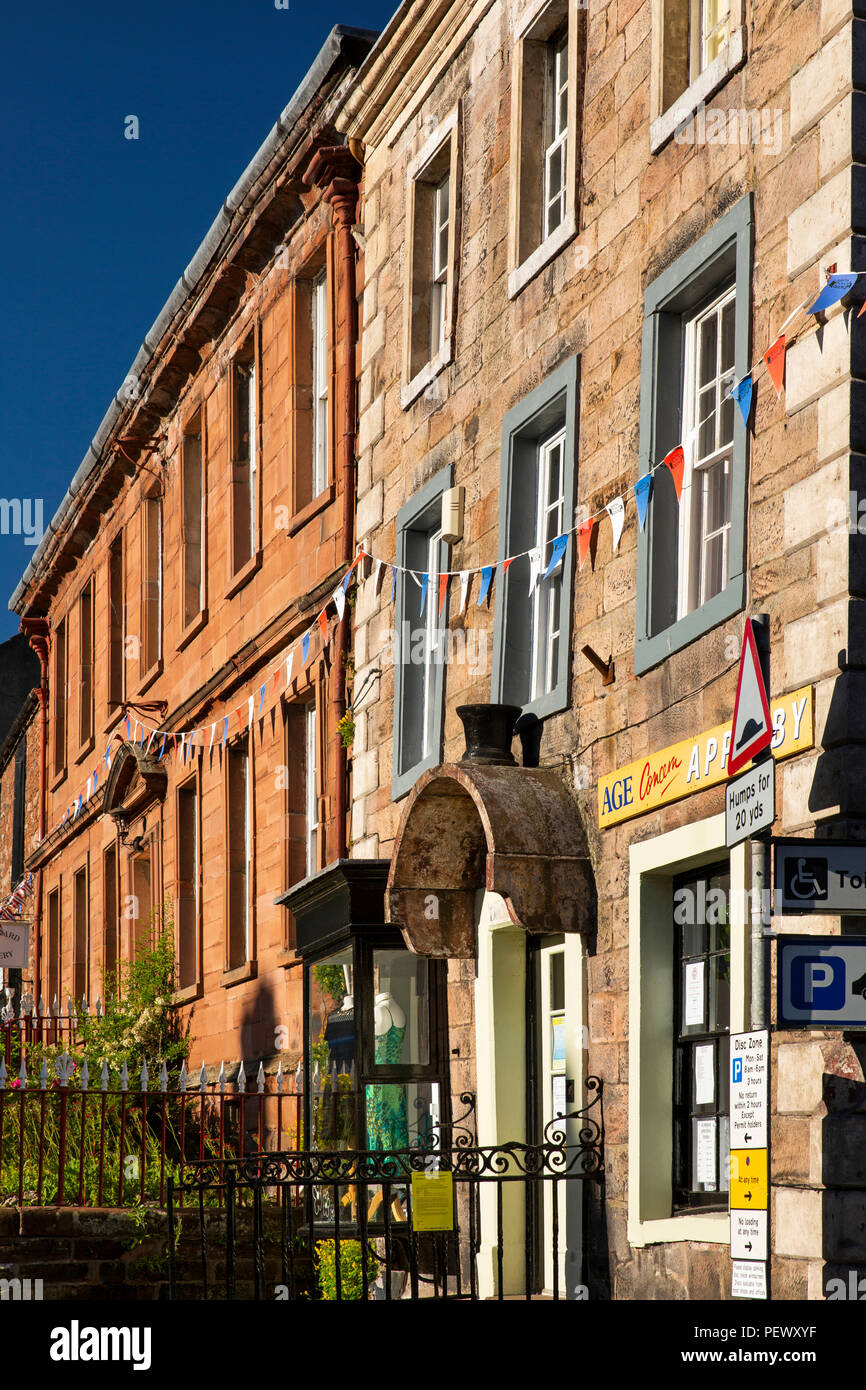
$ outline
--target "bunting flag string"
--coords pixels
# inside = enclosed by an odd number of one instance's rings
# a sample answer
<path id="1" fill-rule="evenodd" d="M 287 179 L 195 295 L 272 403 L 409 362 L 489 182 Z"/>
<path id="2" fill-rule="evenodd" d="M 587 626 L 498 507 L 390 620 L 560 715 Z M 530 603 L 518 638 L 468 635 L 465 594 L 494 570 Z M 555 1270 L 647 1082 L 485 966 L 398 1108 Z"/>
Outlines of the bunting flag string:
<path id="1" fill-rule="evenodd" d="M 577 534 L 578 568 L 582 571 L 591 551 L 594 532 L 602 517 L 607 516 L 611 524 L 613 554 L 617 552 L 624 529 L 627 501 L 633 495 L 640 531 L 645 529 L 657 470 L 666 469 L 671 476 L 679 502 L 686 484 L 686 460 L 698 437 L 701 422 L 659 462 L 649 464 L 628 491 L 608 501 L 599 511 L 566 530 L 542 547 L 535 546 L 494 563 L 438 573 L 438 613 L 443 614 L 451 578 L 460 578 L 458 616 L 464 614 L 473 574 L 480 576 L 476 606 L 481 607 L 488 598 L 497 569 L 504 576 L 515 561 L 529 557 L 529 596 L 539 584 L 553 578 L 562 568 L 570 534 Z M 831 273 L 816 298 L 803 300 L 786 318 L 774 341 L 743 377 L 731 384 L 728 391 L 748 428 L 753 404 L 756 373 L 763 365 L 780 400 L 784 387 L 786 357 L 792 338 L 791 327 L 802 314 L 818 316 L 845 299 L 866 271 Z M 361 548 L 310 628 L 296 641 L 259 688 L 258 715 L 262 715 L 269 681 L 276 692 L 283 668 L 286 690 L 292 685 L 295 651 L 301 647 L 301 671 L 308 665 L 312 633 L 317 625 L 324 645 L 330 642 L 328 608 L 333 605 L 339 622 L 343 621 L 351 579 L 364 559 L 371 561 L 374 593 L 378 593 L 382 569 L 391 569 L 391 603 L 395 601 L 398 572 L 411 576 L 421 589 L 421 614 L 425 611 L 431 575 L 371 555 Z M 138 717 L 127 713 L 122 724 L 127 742 L 140 746 L 148 756 L 159 736 L 158 762 L 164 759 L 170 737 L 172 754 L 185 764 L 196 748 L 205 749 L 208 726 L 182 731 L 163 731 L 147 726 Z M 63 814 L 60 824 L 76 819 L 99 789 L 99 765 L 88 774 L 79 792 Z M 229 738 L 229 713 L 210 724 L 207 746 L 212 752 L 218 726 L 222 724 L 220 748 Z M 106 774 L 112 769 L 111 742 L 101 758 Z M 247 726 L 253 727 L 255 696 L 247 699 Z M 239 730 L 243 728 L 243 703 L 235 709 Z M 856 314 L 859 319 L 866 311 L 866 298 Z"/>

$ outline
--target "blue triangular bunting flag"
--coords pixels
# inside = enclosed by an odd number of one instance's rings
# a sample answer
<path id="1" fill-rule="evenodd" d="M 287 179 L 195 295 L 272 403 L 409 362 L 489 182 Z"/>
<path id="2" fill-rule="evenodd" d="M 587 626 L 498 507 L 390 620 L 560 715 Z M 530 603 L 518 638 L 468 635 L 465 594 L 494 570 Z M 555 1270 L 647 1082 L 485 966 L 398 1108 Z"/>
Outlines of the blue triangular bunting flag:
<path id="1" fill-rule="evenodd" d="M 753 380 L 750 373 L 732 387 L 730 393 L 740 409 L 745 425 L 748 426 L 753 394 Z"/>
<path id="2" fill-rule="evenodd" d="M 429 574 L 423 573 L 421 581 L 421 599 L 420 614 L 423 616 L 425 609 L 429 580 Z"/>
<path id="3" fill-rule="evenodd" d="M 553 548 L 549 564 L 542 577 L 547 579 L 561 563 L 566 549 L 568 538 L 567 534 L 555 538 L 553 542 Z"/>
<path id="4" fill-rule="evenodd" d="M 634 486 L 634 491 L 640 529 L 644 530 L 652 486 L 652 474 L 648 473 L 639 478 Z"/>
<path id="5" fill-rule="evenodd" d="M 824 311 L 839 301 L 847 295 L 856 283 L 858 278 L 857 274 L 845 273 L 831 275 L 815 301 L 810 307 L 807 312 L 814 314 Z"/>
<path id="6" fill-rule="evenodd" d="M 481 572 L 482 577 L 476 606 L 480 606 L 486 598 L 489 590 L 493 574 L 493 566 L 483 566 Z"/>
<path id="7" fill-rule="evenodd" d="M 258 713 L 261 714 L 264 703 L 266 691 L 266 683 L 263 683 L 260 688 L 259 710 Z"/>
<path id="8" fill-rule="evenodd" d="M 308 631 L 304 636 L 302 640 L 302 665 L 306 664 L 309 655 L 310 639 L 310 635 Z"/>

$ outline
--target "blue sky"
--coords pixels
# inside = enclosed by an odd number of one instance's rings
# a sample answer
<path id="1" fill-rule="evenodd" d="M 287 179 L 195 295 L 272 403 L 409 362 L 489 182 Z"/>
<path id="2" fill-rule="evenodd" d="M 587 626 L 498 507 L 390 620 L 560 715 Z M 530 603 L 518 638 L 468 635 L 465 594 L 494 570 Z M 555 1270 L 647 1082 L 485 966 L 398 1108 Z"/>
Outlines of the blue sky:
<path id="1" fill-rule="evenodd" d="M 291 0 L 289 10 L 276 9 L 274 0 L 148 0 L 144 5 L 88 0 L 80 6 L 45 0 L 38 5 L 6 7 L 0 56 L 0 142 L 4 183 L 0 224 L 4 328 L 0 366 L 0 405 L 4 422 L 0 460 L 0 498 L 42 498 L 47 526 L 147 331 L 229 192 L 288 100 L 335 23 L 381 30 L 397 5 L 376 0 L 325 0 L 317 5 Z M 17 631 L 19 619 L 5 610 L 10 596 L 34 551 L 20 535 L 0 535 L 0 641 Z M 138 116 L 139 140 L 124 139 L 125 117 Z"/>

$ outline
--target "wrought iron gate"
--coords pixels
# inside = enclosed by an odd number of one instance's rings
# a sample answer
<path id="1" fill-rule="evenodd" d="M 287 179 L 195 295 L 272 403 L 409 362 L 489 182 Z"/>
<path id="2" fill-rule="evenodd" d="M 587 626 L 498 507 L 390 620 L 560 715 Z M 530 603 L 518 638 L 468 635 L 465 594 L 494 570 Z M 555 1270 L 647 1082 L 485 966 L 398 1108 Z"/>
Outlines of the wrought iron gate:
<path id="1" fill-rule="evenodd" d="M 515 1141 L 492 1147 L 477 1147 L 473 1135 L 474 1096 L 463 1094 L 464 1115 L 428 1138 L 428 1147 L 379 1152 L 358 1150 L 278 1152 L 188 1165 L 182 1183 L 168 1183 L 170 1294 L 171 1298 L 386 1300 L 574 1297 L 581 1270 L 580 1234 L 584 1181 L 604 1179 L 602 1082 L 589 1077 L 586 1107 L 549 1123 L 538 1146 Z M 538 1261 L 534 1227 L 540 1212 L 552 1254 L 552 1277 L 546 1289 Z"/>

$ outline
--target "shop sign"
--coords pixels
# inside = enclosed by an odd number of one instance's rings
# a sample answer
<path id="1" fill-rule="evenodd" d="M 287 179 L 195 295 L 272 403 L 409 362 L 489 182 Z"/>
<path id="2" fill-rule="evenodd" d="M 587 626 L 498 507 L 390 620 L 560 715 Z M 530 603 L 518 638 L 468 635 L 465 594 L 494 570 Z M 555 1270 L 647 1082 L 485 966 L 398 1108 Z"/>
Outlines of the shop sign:
<path id="1" fill-rule="evenodd" d="M 28 953 L 30 929 L 31 924 L 29 920 L 19 920 L 14 922 L 0 920 L 0 968 L 5 969 L 15 968 L 20 969 L 28 967 Z"/>
<path id="2" fill-rule="evenodd" d="M 599 827 L 603 829 L 673 802 L 726 780 L 732 725 L 722 724 L 661 751 L 636 760 L 599 779 L 598 788 Z M 771 707 L 773 734 L 771 749 L 776 760 L 786 758 L 813 747 L 813 687 L 804 687 L 773 701 Z"/>

